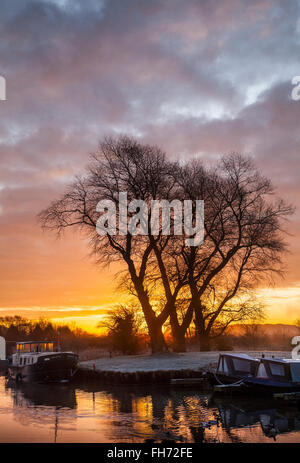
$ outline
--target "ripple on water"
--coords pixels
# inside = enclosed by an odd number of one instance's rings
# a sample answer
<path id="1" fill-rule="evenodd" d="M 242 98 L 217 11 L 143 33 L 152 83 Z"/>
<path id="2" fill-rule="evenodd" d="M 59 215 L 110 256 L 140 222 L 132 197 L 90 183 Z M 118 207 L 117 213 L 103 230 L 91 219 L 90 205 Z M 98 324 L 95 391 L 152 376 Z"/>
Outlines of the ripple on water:
<path id="1" fill-rule="evenodd" d="M 80 386 L 75 388 L 70 385 L 56 386 L 26 385 L 22 386 L 7 385 L 3 376 L 0 380 L 0 442 L 141 442 L 150 439 L 158 442 L 165 439 L 181 442 L 275 442 L 300 442 L 300 411 L 291 407 L 282 407 L 272 400 L 214 399 L 195 390 L 164 387 L 112 387 L 108 389 Z"/>

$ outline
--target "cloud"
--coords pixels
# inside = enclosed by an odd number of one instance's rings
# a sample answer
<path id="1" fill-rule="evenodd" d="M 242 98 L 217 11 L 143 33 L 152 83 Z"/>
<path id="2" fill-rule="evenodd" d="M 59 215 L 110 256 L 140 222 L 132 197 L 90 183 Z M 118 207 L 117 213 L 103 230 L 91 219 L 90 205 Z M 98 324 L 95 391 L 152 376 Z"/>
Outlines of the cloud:
<path id="1" fill-rule="evenodd" d="M 99 271 L 90 266 L 85 276 L 77 268 L 85 252 L 85 245 L 77 238 L 54 246 L 40 231 L 35 218 L 37 213 L 62 191 L 64 186 L 87 162 L 89 153 L 95 150 L 99 139 L 108 134 L 127 132 L 163 147 L 170 157 L 183 159 L 198 155 L 209 161 L 224 153 L 238 151 L 253 155 L 259 167 L 278 187 L 278 193 L 289 201 L 299 205 L 299 130 L 300 104 L 290 99 L 292 77 L 299 74 L 299 3 L 295 0 L 287 2 L 264 0 L 245 1 L 228 0 L 225 5 L 220 1 L 140 0 L 73 1 L 65 0 L 38 1 L 27 0 L 1 1 L 0 33 L 0 74 L 7 79 L 7 101 L 0 102 L 0 252 L 5 258 L 0 262 L 2 306 L 45 305 L 82 304 L 90 294 L 91 304 L 105 303 L 111 297 L 108 290 L 99 296 Z M 299 260 L 300 217 L 298 211 L 289 228 L 295 234 L 290 239 L 293 252 L 289 259 L 288 285 L 300 281 Z"/>

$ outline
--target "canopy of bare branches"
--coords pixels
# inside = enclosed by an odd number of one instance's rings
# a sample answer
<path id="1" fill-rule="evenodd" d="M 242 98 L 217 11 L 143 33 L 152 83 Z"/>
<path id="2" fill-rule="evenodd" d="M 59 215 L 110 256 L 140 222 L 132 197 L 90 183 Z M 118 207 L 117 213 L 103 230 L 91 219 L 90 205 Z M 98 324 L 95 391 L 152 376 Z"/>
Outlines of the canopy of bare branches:
<path id="1" fill-rule="evenodd" d="M 67 187 L 65 194 L 40 213 L 39 217 L 44 228 L 55 230 L 59 235 L 66 227 L 76 227 L 89 237 L 92 253 L 100 263 L 105 264 L 118 260 L 124 264 L 124 273 L 121 278 L 122 284 L 137 300 L 141 308 L 147 325 L 153 352 L 167 349 L 163 333 L 165 324 L 170 324 L 173 340 L 173 348 L 178 351 L 185 350 L 185 334 L 193 322 L 196 328 L 201 349 L 209 349 L 209 342 L 212 337 L 221 335 L 230 324 L 260 318 L 263 314 L 262 304 L 255 298 L 254 290 L 258 283 L 283 273 L 282 257 L 286 251 L 284 221 L 294 212 L 292 207 L 276 197 L 270 181 L 259 173 L 251 159 L 235 153 L 220 158 L 215 166 L 207 167 L 198 158 L 182 164 L 170 161 L 158 147 L 141 144 L 134 139 L 123 136 L 116 139 L 106 139 L 101 143 L 82 176 L 76 177 L 73 183 Z M 122 233 L 119 212 L 119 192 L 126 192 L 128 200 L 140 199 L 149 204 L 155 200 L 204 200 L 204 243 L 198 246 L 187 246 L 184 235 L 174 235 L 174 221 L 171 220 L 170 235 L 164 235 L 162 225 L 158 232 L 152 234 L 150 209 L 147 217 L 149 233 L 145 235 Z M 116 234 L 98 235 L 97 230 L 97 205 L 100 200 L 111 200 L 116 206 Z"/>

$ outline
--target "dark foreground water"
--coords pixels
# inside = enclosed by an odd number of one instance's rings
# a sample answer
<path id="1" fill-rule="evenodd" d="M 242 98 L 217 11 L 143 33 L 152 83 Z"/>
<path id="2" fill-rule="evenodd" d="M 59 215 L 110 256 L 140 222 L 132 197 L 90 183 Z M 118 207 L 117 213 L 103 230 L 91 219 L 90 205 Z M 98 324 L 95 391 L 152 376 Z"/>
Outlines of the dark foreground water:
<path id="1" fill-rule="evenodd" d="M 69 385 L 59 386 L 16 386 L 7 384 L 4 378 L 0 376 L 0 442 L 143 442 L 147 439 L 153 439 L 158 442 L 165 439 L 183 442 L 300 442 L 300 410 L 294 407 L 282 406 L 271 400 L 213 399 L 208 395 L 200 393 L 195 390 L 164 387 L 155 388 L 137 387 L 102 388 L 98 386 L 81 386 L 75 388 Z"/>

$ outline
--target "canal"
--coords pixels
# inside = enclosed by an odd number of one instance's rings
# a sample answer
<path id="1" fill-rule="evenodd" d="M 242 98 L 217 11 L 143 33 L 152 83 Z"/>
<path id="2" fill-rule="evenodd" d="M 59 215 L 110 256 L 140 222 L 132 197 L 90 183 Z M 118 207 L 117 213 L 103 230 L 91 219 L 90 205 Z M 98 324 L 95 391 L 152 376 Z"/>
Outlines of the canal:
<path id="1" fill-rule="evenodd" d="M 294 407 L 279 404 L 273 400 L 243 399 L 239 398 L 217 399 L 193 389 L 172 388 L 165 386 L 153 388 L 138 386 L 109 387 L 89 384 L 67 385 L 38 385 L 18 386 L 7 383 L 4 377 L 0 377 L 0 442 L 160 442 L 165 440 L 179 442 L 300 442 L 300 411 Z"/>

